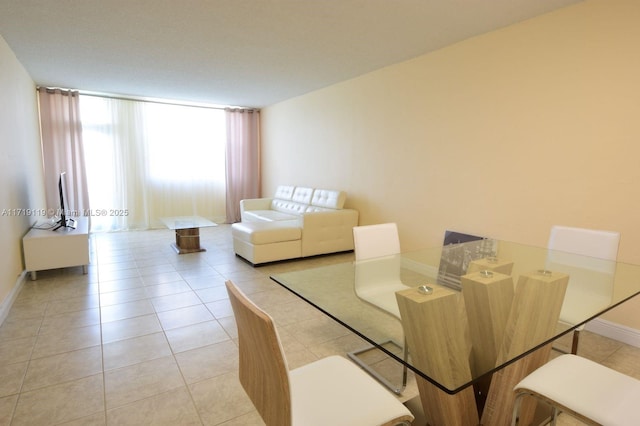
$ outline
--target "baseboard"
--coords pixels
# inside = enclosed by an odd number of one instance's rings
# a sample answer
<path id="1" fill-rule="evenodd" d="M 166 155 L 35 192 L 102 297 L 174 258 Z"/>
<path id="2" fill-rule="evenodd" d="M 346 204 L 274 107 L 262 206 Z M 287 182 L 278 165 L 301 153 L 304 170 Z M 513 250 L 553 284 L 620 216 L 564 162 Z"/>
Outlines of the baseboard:
<path id="1" fill-rule="evenodd" d="M 640 330 L 636 329 L 599 318 L 597 318 L 587 323 L 585 329 L 592 332 L 629 345 L 640 348 Z"/>
<path id="2" fill-rule="evenodd" d="M 22 289 L 25 283 L 26 278 L 28 275 L 26 271 L 23 271 L 18 277 L 16 283 L 11 291 L 5 299 L 0 305 L 0 324 L 1 326 L 8 315 L 12 306 L 18 295 Z"/>

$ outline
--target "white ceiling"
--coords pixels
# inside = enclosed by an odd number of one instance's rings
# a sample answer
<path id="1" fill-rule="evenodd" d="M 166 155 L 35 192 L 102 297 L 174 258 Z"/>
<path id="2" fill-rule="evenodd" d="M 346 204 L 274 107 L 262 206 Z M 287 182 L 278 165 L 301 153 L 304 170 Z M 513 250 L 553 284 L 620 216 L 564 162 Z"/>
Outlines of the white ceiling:
<path id="1" fill-rule="evenodd" d="M 456 42 L 575 3 L 579 0 L 76 0 L 0 0 L 0 33 L 37 84 L 116 94 L 228 105 L 262 107 L 355 77 L 382 67 L 407 60 Z"/>

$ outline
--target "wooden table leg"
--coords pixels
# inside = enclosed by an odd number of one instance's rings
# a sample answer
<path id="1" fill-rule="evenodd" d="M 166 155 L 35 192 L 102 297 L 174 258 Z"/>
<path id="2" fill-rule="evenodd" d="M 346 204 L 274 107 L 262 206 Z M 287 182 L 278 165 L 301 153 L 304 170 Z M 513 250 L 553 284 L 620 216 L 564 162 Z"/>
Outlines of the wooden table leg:
<path id="1" fill-rule="evenodd" d="M 189 253 L 207 251 L 200 246 L 199 228 L 187 228 L 183 229 L 175 229 L 176 235 L 175 234 L 176 241 L 172 246 L 178 254 L 182 254 Z"/>

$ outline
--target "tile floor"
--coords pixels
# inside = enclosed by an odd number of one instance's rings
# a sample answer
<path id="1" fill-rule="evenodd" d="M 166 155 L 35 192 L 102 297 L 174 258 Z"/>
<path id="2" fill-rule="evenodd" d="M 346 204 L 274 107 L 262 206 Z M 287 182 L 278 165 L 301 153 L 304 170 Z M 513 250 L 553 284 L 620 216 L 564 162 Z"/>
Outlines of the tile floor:
<path id="1" fill-rule="evenodd" d="M 178 256 L 168 244 L 174 239 L 172 231 L 160 230 L 92 235 L 90 273 L 83 275 L 80 267 L 40 272 L 36 281 L 27 281 L 0 329 L 0 425 L 259 425 L 263 424 L 237 380 L 237 353 L 235 324 L 224 286 L 225 279 L 231 279 L 276 319 L 290 366 L 294 368 L 329 354 L 340 354 L 364 346 L 363 341 L 272 282 L 268 277 L 274 273 L 352 259 L 352 254 L 343 254 L 253 268 L 233 255 L 229 226 L 202 229 L 201 240 L 206 252 Z M 581 345 L 581 354 L 640 378 L 640 350 L 587 332 Z M 405 392 L 406 403 L 416 412 L 417 424 L 423 424 L 414 383 Z M 398 371 L 397 365 L 373 358 L 381 370 Z M 581 424 L 567 418 L 561 424 L 570 425 Z"/>

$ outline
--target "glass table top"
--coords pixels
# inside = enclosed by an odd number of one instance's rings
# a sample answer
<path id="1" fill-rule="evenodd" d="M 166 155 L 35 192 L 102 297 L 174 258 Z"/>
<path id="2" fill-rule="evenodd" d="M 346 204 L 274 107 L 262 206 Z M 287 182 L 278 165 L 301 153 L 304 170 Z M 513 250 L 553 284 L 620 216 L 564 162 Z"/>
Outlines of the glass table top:
<path id="1" fill-rule="evenodd" d="M 481 243 L 467 243 L 403 253 L 399 255 L 361 261 L 345 262 L 316 268 L 273 275 L 272 279 L 382 350 L 445 392 L 452 394 L 489 377 L 495 372 L 640 293 L 640 266 L 599 259 L 498 240 L 486 240 Z M 408 345 L 409 359 L 403 360 L 402 354 L 381 344 L 389 341 Z"/>
<path id="2" fill-rule="evenodd" d="M 170 229 L 174 230 L 181 229 L 185 229 L 200 228 L 217 226 L 217 224 L 202 217 L 198 216 L 178 216 L 176 217 L 169 217 L 161 218 L 162 222 Z"/>

